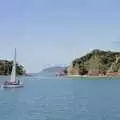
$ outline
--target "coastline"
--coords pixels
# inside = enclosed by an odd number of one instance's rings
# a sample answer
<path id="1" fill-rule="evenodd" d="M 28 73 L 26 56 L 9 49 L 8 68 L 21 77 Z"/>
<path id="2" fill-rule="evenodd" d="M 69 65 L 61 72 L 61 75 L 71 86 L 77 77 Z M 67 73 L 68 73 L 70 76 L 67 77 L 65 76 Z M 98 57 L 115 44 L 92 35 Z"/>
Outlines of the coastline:
<path id="1" fill-rule="evenodd" d="M 100 76 L 102 75 L 98 76 L 93 75 L 95 76 L 87 75 L 65 75 L 66 77 L 71 78 L 120 78 L 120 76 L 118 75 L 114 76 L 106 75 Z"/>

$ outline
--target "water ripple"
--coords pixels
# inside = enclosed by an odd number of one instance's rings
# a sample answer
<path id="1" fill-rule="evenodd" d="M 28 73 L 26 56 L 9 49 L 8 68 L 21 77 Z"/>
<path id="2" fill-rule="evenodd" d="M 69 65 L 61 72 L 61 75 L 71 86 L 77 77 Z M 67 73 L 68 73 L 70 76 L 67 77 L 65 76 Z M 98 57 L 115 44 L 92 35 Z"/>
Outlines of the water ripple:
<path id="1" fill-rule="evenodd" d="M 93 81 L 91 80 L 87 81 L 79 80 L 75 81 L 67 80 L 62 80 L 51 77 L 50 78 L 42 77 L 36 76 L 38 77 L 32 78 L 20 78 L 23 79 L 29 79 L 24 81 L 25 85 L 25 87 L 21 89 L 7 90 L 1 90 L 0 93 L 0 120 L 119 120 L 120 118 L 120 103 L 119 105 L 120 97 L 120 81 L 116 80 L 112 81 L 103 81 L 105 80 L 99 81 Z M 2 79 L 4 78 L 3 76 Z"/>

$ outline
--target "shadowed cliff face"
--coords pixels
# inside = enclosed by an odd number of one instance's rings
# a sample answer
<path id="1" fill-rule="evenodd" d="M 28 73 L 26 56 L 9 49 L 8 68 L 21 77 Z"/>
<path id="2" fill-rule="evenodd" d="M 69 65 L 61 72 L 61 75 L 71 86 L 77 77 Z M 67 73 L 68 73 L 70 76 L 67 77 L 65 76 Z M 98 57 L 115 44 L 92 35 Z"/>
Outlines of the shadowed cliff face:
<path id="1" fill-rule="evenodd" d="M 87 75 L 85 74 L 92 75 L 100 75 L 98 74 L 104 75 L 109 73 L 120 72 L 120 52 L 103 51 L 101 50 L 93 50 L 93 51 L 87 54 L 86 55 L 76 59 L 72 61 L 72 65 L 68 66 L 65 71 L 67 71 L 66 74 L 71 75 Z"/>

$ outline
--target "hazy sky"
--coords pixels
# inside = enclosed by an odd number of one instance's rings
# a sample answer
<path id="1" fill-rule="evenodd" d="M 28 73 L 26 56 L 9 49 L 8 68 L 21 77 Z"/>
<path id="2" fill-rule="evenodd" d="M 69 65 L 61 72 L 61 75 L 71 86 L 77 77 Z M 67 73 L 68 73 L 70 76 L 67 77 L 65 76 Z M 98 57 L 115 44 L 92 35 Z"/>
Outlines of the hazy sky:
<path id="1" fill-rule="evenodd" d="M 19 63 L 24 65 L 28 72 L 39 72 L 42 68 L 47 67 L 50 65 L 70 64 L 73 59 L 82 55 L 92 49 L 97 48 L 109 50 L 119 50 L 120 45 L 120 0 L 1 0 L 0 3 L 0 56 L 3 60 L 3 58 L 12 59 L 12 53 L 15 46 L 17 49 L 17 60 Z"/>

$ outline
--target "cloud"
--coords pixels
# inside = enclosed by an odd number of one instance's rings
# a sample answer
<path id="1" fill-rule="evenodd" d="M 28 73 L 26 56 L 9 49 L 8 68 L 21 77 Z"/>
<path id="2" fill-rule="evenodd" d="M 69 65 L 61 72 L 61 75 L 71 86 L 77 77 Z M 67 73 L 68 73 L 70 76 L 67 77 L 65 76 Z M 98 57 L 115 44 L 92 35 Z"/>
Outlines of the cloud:
<path id="1" fill-rule="evenodd" d="M 113 41 L 112 43 L 115 45 L 120 45 L 120 40 L 118 41 Z"/>
<path id="2" fill-rule="evenodd" d="M 112 44 L 112 48 L 117 51 L 120 51 L 120 40 L 116 40 L 118 41 L 113 41 Z"/>

